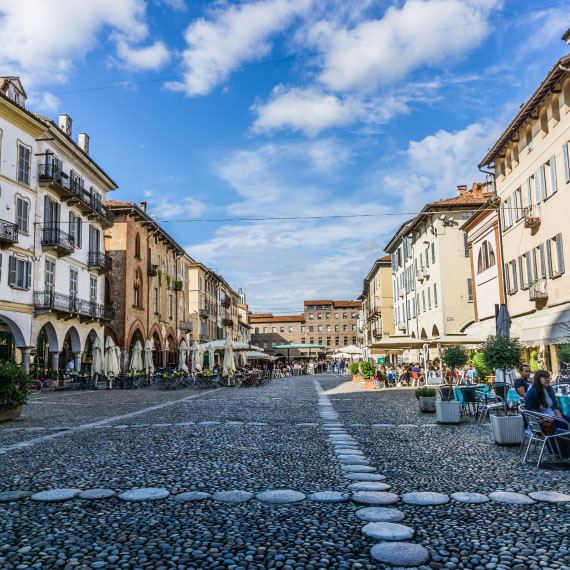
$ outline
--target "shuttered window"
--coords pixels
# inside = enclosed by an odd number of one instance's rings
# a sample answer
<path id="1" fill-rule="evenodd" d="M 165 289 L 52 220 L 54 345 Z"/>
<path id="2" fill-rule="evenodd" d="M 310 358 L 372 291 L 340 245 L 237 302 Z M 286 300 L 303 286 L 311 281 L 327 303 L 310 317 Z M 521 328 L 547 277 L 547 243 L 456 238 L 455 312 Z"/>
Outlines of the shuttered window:
<path id="1" fill-rule="evenodd" d="M 11 287 L 19 289 L 30 289 L 31 285 L 31 261 L 18 258 L 14 256 L 10 256 L 9 261 L 9 274 L 8 283 Z"/>
<path id="2" fill-rule="evenodd" d="M 548 241 L 546 245 L 547 260 L 548 276 L 551 278 L 561 275 L 565 272 L 564 254 L 562 240 L 562 234 L 559 233 Z"/>
<path id="3" fill-rule="evenodd" d="M 21 143 L 18 143 L 18 160 L 17 181 L 22 184 L 29 186 L 30 182 L 31 156 L 31 149 Z"/>
<path id="4" fill-rule="evenodd" d="M 557 180 L 556 159 L 554 155 L 552 155 L 548 163 L 549 174 L 550 178 L 550 193 L 553 194 L 557 192 L 558 188 Z"/>
<path id="5" fill-rule="evenodd" d="M 473 282 L 471 278 L 468 278 L 467 281 L 467 292 L 468 302 L 473 302 Z"/>
<path id="6" fill-rule="evenodd" d="M 26 200 L 18 196 L 16 199 L 16 223 L 18 227 L 19 232 L 27 234 L 29 231 L 29 202 Z"/>
<path id="7" fill-rule="evenodd" d="M 520 287 L 523 290 L 528 288 L 528 277 L 526 273 L 526 267 L 524 254 L 523 256 L 519 256 L 518 261 L 518 271 L 519 275 Z"/>
<path id="8" fill-rule="evenodd" d="M 570 183 L 570 166 L 569 145 L 567 141 L 564 145 L 563 143 L 562 151 L 564 171 L 564 179 L 566 183 Z"/>

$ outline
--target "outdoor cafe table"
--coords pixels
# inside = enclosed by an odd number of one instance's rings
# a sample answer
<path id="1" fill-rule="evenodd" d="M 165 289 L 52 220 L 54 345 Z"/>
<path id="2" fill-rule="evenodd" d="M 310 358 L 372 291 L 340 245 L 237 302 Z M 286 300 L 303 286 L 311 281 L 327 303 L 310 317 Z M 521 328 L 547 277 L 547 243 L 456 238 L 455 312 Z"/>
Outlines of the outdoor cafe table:
<path id="1" fill-rule="evenodd" d="M 570 416 L 570 395 L 557 395 L 556 398 L 558 407 L 562 413 L 562 414 L 566 416 Z"/>

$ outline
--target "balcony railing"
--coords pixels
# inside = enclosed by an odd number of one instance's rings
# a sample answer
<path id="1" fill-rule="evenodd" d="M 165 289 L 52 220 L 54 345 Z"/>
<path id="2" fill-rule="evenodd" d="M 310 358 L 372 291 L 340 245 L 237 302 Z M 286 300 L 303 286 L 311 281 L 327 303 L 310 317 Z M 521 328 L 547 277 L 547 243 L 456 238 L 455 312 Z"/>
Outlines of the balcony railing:
<path id="1" fill-rule="evenodd" d="M 525 208 L 523 212 L 524 220 L 524 227 L 533 229 L 539 226 L 541 222 L 539 210 L 533 207 Z"/>
<path id="2" fill-rule="evenodd" d="M 55 250 L 59 256 L 70 254 L 75 250 L 75 242 L 74 237 L 61 230 L 61 228 L 57 225 L 50 224 L 42 226 L 42 237 L 41 242 L 42 246 Z"/>
<path id="3" fill-rule="evenodd" d="M 96 251 L 94 252 L 88 252 L 88 267 L 91 269 L 95 269 L 101 272 L 108 272 L 112 270 L 112 259 L 107 255 L 101 252 Z"/>
<path id="4" fill-rule="evenodd" d="M 97 215 L 103 225 L 109 228 L 113 223 L 113 213 L 105 207 L 98 195 L 85 189 L 82 184 L 65 173 L 58 168 L 57 164 L 50 162 L 38 164 L 38 176 L 39 184 L 43 186 L 48 186 L 59 193 L 63 198 L 68 199 L 74 198 L 78 200 L 79 207 L 84 210 L 87 214 L 91 213 Z"/>
<path id="5" fill-rule="evenodd" d="M 203 308 L 200 309 L 199 310 L 199 316 L 201 317 L 206 318 L 210 315 L 207 309 Z"/>
<path id="6" fill-rule="evenodd" d="M 39 310 L 46 311 L 53 311 L 59 313 L 93 319 L 110 320 L 114 319 L 114 309 L 112 305 L 108 304 L 104 305 L 99 303 L 78 298 L 77 296 L 63 294 L 50 291 L 34 292 L 34 307 Z"/>
<path id="7" fill-rule="evenodd" d="M 529 297 L 531 301 L 535 301 L 548 299 L 547 281 L 543 279 L 537 281 L 529 286 Z"/>
<path id="8" fill-rule="evenodd" d="M 193 323 L 188 321 L 182 321 L 181 320 L 179 329 L 186 331 L 191 332 L 193 328 Z"/>
<path id="9" fill-rule="evenodd" d="M 222 326 L 233 327 L 233 320 L 228 318 L 223 318 L 222 321 Z"/>
<path id="10" fill-rule="evenodd" d="M 12 245 L 18 242 L 18 228 L 17 224 L 16 224 L 0 219 L 0 244 L 7 245 Z"/>

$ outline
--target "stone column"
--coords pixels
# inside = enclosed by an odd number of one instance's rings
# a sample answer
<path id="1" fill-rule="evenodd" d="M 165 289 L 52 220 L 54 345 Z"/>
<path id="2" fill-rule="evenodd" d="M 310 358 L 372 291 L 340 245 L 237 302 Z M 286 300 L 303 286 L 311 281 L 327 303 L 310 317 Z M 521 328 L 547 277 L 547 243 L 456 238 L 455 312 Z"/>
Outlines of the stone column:
<path id="1" fill-rule="evenodd" d="M 32 348 L 30 347 L 22 347 L 21 349 L 20 347 L 22 359 L 21 364 L 24 369 L 28 372 L 29 372 L 30 368 L 30 356 Z"/>
<path id="2" fill-rule="evenodd" d="M 50 352 L 51 362 L 51 369 L 55 371 L 59 371 L 59 363 L 60 353 L 58 352 Z"/>
<path id="3" fill-rule="evenodd" d="M 74 354 L 74 365 L 76 373 L 80 373 L 81 369 L 81 358 L 82 354 L 81 352 L 77 352 L 75 353 Z"/>

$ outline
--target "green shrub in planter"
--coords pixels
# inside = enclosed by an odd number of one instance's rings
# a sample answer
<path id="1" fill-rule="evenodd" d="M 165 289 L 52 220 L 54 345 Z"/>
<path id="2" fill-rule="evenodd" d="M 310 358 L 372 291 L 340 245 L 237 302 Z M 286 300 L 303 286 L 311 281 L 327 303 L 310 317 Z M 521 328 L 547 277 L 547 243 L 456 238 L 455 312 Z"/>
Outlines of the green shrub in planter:
<path id="1" fill-rule="evenodd" d="M 362 375 L 365 380 L 369 380 L 374 375 L 375 371 L 375 366 L 369 362 L 368 361 L 364 361 L 360 363 L 360 369 L 362 373 Z"/>
<path id="2" fill-rule="evenodd" d="M 348 367 L 351 374 L 355 375 L 359 373 L 359 363 L 355 362 L 352 362 Z"/>
<path id="3" fill-rule="evenodd" d="M 465 349 L 461 346 L 451 346 L 443 351 L 443 355 L 442 353 L 444 363 L 452 369 L 450 370 L 454 370 L 458 367 L 463 367 L 468 361 L 468 355 Z"/>
<path id="4" fill-rule="evenodd" d="M 494 373 L 494 371 L 490 369 L 486 366 L 483 352 L 479 351 L 472 356 L 471 362 L 473 367 L 477 373 L 478 377 L 481 382 L 484 382 L 486 377 Z"/>
<path id="5" fill-rule="evenodd" d="M 505 370 L 518 367 L 520 363 L 522 348 L 517 338 L 513 338 L 501 336 L 489 336 L 482 348 L 484 356 L 485 365 L 492 370 L 501 369 Z"/>
<path id="6" fill-rule="evenodd" d="M 12 410 L 22 406 L 27 400 L 31 384 L 29 376 L 24 368 L 12 362 L 4 362 L 0 364 L 0 409 Z"/>
<path id="7" fill-rule="evenodd" d="M 436 389 L 431 387 L 421 387 L 415 390 L 415 396 L 418 400 L 421 397 L 435 397 L 436 395 Z"/>

